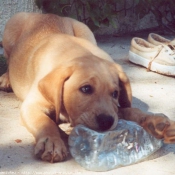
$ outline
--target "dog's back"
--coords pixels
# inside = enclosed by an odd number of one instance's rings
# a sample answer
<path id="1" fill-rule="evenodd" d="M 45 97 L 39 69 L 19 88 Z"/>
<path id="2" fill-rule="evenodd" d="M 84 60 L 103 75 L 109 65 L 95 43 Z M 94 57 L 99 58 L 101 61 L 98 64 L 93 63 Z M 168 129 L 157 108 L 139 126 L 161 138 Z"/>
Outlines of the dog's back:
<path id="1" fill-rule="evenodd" d="M 94 46 L 96 45 L 96 41 L 93 34 L 88 27 L 84 24 L 73 19 L 65 17 L 61 17 L 51 14 L 24 13 L 18 13 L 11 18 L 7 23 L 4 31 L 3 40 L 4 54 L 9 64 L 9 71 L 10 83 L 12 88 L 15 93 L 20 99 L 25 97 L 27 93 L 36 77 L 39 67 L 47 74 L 49 67 L 47 63 L 52 63 L 51 58 L 52 56 L 50 55 L 44 68 L 41 66 L 45 63 L 40 64 L 41 57 L 43 63 L 46 59 L 46 55 L 42 53 L 45 52 L 45 45 L 47 45 L 47 49 L 50 48 L 50 49 L 47 53 L 54 54 L 53 50 L 56 46 L 56 53 L 63 45 L 61 41 L 66 40 L 66 38 L 72 35 L 73 38 L 81 38 Z M 70 49 L 69 45 L 71 45 L 70 41 L 68 41 L 67 44 L 64 41 L 64 45 L 68 45 L 66 47 L 64 52 L 66 52 Z M 62 37 L 62 35 L 66 35 Z"/>
<path id="2" fill-rule="evenodd" d="M 59 33 L 59 32 L 70 35 L 86 39 L 90 41 L 91 43 L 96 44 L 96 41 L 93 34 L 87 26 L 80 22 L 76 20 L 66 17 L 62 17 L 51 14 L 47 14 L 29 13 L 21 12 L 23 13 L 18 13 L 13 16 L 7 23 L 5 27 L 2 44 L 3 44 L 5 56 L 7 58 L 9 58 L 12 52 L 19 41 L 29 39 L 28 43 L 32 45 L 33 41 L 34 42 L 33 38 L 37 38 L 37 42 L 43 38 L 51 34 L 52 33 Z"/>

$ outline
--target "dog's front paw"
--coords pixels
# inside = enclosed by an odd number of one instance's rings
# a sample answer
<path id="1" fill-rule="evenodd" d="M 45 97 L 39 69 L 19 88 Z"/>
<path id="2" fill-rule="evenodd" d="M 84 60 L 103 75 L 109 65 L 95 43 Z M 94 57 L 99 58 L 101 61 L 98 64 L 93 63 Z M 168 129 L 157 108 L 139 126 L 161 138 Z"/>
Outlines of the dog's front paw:
<path id="1" fill-rule="evenodd" d="M 37 142 L 35 148 L 35 155 L 39 158 L 45 161 L 48 161 L 52 163 L 57 162 L 64 161 L 66 159 L 67 155 L 67 149 L 64 143 L 61 138 L 55 137 L 43 137 L 45 138 L 40 138 Z"/>
<path id="2" fill-rule="evenodd" d="M 163 139 L 164 141 L 164 143 L 175 143 L 175 121 L 170 120 L 168 117 L 163 114 L 154 114 L 146 117 L 145 119 L 141 124 L 141 125 L 147 132 L 151 134 L 155 137 L 159 139 Z"/>
<path id="3" fill-rule="evenodd" d="M 9 76 L 7 72 L 3 74 L 0 78 L 0 90 L 8 92 L 11 92 L 12 90 L 10 85 Z"/>
<path id="4" fill-rule="evenodd" d="M 169 128 L 168 126 L 164 133 L 164 142 L 167 143 L 175 143 L 175 121 L 170 121 L 170 123 Z"/>
<path id="5" fill-rule="evenodd" d="M 155 137 L 159 139 L 163 139 L 164 137 L 164 133 L 166 129 L 170 126 L 170 120 L 163 114 L 152 114 L 154 115 L 150 115 L 146 116 L 144 120 L 142 121 L 141 126 L 149 133 Z"/>

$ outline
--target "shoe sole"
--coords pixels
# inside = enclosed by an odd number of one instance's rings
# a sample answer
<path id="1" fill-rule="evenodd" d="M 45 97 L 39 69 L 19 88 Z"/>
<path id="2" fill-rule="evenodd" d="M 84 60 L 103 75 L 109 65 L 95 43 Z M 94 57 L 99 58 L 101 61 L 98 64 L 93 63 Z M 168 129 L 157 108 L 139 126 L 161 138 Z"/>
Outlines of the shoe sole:
<path id="1" fill-rule="evenodd" d="M 155 62 L 152 62 L 150 70 L 158 73 L 163 74 L 170 76 L 175 76 L 175 66 L 172 66 L 162 65 Z M 131 62 L 142 66 L 148 68 L 148 67 L 150 60 L 149 60 L 134 53 L 130 51 L 129 52 L 129 61 L 131 61 Z"/>

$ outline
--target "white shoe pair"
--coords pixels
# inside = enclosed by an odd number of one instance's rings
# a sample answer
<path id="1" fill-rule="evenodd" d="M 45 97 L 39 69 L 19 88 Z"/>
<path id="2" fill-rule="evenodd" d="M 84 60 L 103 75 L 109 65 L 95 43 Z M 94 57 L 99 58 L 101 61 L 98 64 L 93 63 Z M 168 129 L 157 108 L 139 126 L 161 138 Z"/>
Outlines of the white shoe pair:
<path id="1" fill-rule="evenodd" d="M 175 39 L 171 41 L 157 34 L 151 33 L 150 33 L 148 37 L 148 41 L 145 40 L 140 38 L 134 37 L 131 42 L 131 45 L 129 53 L 129 60 L 134 63 L 137 64 L 141 65 L 147 68 L 148 72 L 150 70 L 162 74 L 173 76 L 175 76 Z"/>

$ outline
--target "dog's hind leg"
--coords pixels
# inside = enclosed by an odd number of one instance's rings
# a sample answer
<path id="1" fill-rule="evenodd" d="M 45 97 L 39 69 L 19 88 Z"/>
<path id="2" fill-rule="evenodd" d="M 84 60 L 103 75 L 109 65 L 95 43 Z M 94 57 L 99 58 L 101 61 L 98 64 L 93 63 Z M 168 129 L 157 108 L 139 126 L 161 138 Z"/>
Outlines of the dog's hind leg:
<path id="1" fill-rule="evenodd" d="M 0 78 L 0 90 L 8 92 L 11 92 L 12 90 L 10 85 L 9 76 L 8 70 L 7 72 L 3 74 Z"/>
<path id="2" fill-rule="evenodd" d="M 7 71 L 3 74 L 0 76 L 0 90 L 2 91 L 11 92 L 12 90 L 11 85 L 10 87 L 9 72 L 7 68 Z M 0 47 L 4 48 L 3 49 L 4 54 L 3 52 L 3 54 L 6 60 L 7 65 L 9 61 L 8 59 L 9 57 L 7 53 L 5 48 L 3 46 L 3 42 L 0 42 Z"/>
<path id="3" fill-rule="evenodd" d="M 75 38 L 76 37 L 77 37 L 85 39 L 89 41 L 95 45 L 97 45 L 96 39 L 95 39 L 94 35 L 88 26 L 81 22 L 71 19 L 72 23 L 73 30 Z"/>
<path id="4" fill-rule="evenodd" d="M 7 68 L 7 71 L 3 74 L 0 76 L 0 90 L 2 91 L 11 92 L 12 90 L 10 84 L 9 76 L 9 72 Z M 4 49 L 4 56 L 6 59 L 7 64 L 8 62 L 7 55 Z"/>

